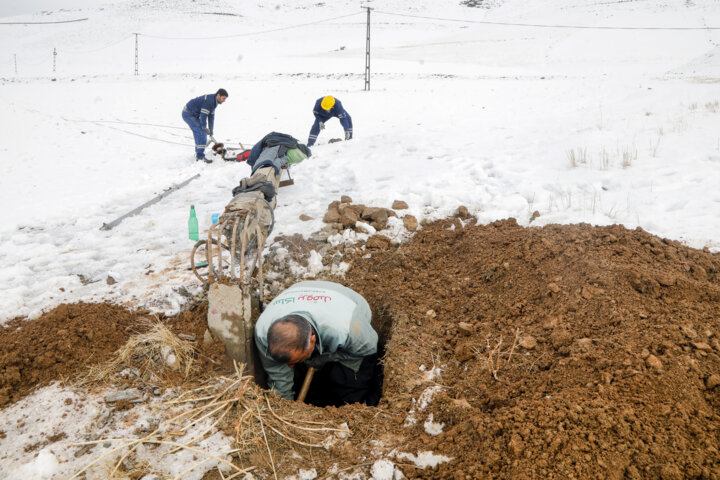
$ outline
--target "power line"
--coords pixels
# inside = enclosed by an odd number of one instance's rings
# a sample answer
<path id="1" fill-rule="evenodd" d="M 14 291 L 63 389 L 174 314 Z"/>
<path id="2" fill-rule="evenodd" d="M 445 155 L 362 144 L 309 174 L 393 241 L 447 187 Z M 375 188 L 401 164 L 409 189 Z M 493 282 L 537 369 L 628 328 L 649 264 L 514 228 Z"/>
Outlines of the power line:
<path id="1" fill-rule="evenodd" d="M 105 45 L 101 47 L 88 50 L 80 51 L 67 50 L 63 53 L 76 54 L 82 54 L 91 53 L 103 50 L 119 44 L 132 37 L 129 35 L 121 38 L 121 39 Z"/>
<path id="2" fill-rule="evenodd" d="M 469 20 L 446 18 L 394 13 L 376 10 L 374 12 L 391 16 L 408 17 L 432 20 L 491 25 L 544 28 L 586 29 L 591 30 L 685 30 L 720 30 L 720 27 L 630 27 L 608 26 L 593 26 L 571 25 L 532 24 L 528 23 L 495 22 L 487 21 Z"/>
<path id="3" fill-rule="evenodd" d="M 0 22 L 0 25 L 32 25 L 55 24 L 59 24 L 86 21 L 89 19 L 87 18 L 80 18 L 82 19 L 77 19 L 61 21 L 36 22 Z"/>
<path id="4" fill-rule="evenodd" d="M 183 143 L 171 141 L 149 136 L 144 135 L 134 132 L 115 127 L 108 125 L 102 124 L 98 122 L 92 122 L 99 126 L 122 132 L 128 134 L 155 141 L 165 143 L 177 145 L 188 146 L 194 146 L 188 143 Z"/>
<path id="5" fill-rule="evenodd" d="M 356 13 L 350 14 L 319 20 L 318 21 L 301 24 L 292 25 L 278 28 L 261 31 L 230 35 L 203 37 L 169 37 L 139 33 L 141 35 L 150 38 L 170 40 L 204 40 L 217 39 L 241 37 L 257 35 L 303 27 L 339 19 L 345 18 L 362 14 L 364 12 L 358 12 Z"/>

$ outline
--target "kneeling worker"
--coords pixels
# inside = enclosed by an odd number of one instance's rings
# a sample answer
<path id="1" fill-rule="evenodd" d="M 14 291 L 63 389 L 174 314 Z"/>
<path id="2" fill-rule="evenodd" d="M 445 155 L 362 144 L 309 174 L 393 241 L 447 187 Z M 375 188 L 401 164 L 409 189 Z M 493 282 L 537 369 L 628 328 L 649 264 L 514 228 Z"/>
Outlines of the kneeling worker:
<path id="1" fill-rule="evenodd" d="M 371 325 L 371 311 L 367 302 L 362 296 L 350 289 L 337 283 L 322 281 L 303 281 L 281 292 L 268 306 L 260 316 L 255 327 L 255 339 L 261 362 L 268 376 L 268 386 L 287 399 L 294 399 L 293 385 L 298 392 L 308 366 L 317 369 L 312 382 L 306 401 L 316 406 L 339 406 L 350 403 L 363 402 L 372 406 L 377 405 L 380 399 L 382 377 L 379 370 L 377 348 L 378 336 Z"/>

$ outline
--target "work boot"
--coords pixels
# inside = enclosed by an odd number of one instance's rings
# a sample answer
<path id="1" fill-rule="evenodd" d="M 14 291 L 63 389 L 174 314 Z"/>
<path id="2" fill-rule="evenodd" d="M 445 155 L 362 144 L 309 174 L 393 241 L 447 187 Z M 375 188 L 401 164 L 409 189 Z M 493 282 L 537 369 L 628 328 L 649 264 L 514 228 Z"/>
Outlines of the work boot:
<path id="1" fill-rule="evenodd" d="M 208 158 L 204 157 L 196 156 L 196 161 L 203 161 L 208 164 L 213 162 L 214 161 L 210 158 Z"/>

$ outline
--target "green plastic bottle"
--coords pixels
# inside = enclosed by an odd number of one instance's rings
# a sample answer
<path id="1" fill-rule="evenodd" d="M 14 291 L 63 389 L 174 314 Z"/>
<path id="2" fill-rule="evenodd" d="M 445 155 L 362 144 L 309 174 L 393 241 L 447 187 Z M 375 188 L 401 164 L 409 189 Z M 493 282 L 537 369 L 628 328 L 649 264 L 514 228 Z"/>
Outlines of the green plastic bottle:
<path id="1" fill-rule="evenodd" d="M 188 221 L 188 225 L 189 239 L 196 242 L 199 240 L 198 227 L 198 222 L 195 210 L 194 205 L 191 205 L 190 210 L 190 216 Z"/>

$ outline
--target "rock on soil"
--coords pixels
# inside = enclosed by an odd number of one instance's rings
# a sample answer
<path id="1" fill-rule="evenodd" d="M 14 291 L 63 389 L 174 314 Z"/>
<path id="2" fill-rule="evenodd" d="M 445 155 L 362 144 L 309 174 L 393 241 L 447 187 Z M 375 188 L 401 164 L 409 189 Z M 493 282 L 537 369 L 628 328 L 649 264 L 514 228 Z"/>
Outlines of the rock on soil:
<path id="1" fill-rule="evenodd" d="M 354 229 L 358 221 L 368 222 L 375 230 L 383 230 L 387 225 L 388 217 L 397 217 L 395 210 L 378 207 L 370 207 L 360 204 L 352 204 L 352 199 L 344 195 L 340 201 L 333 201 L 328 205 L 328 209 L 323 218 L 323 222 L 330 224 L 341 224 L 343 228 Z"/>
<path id="2" fill-rule="evenodd" d="M 416 231 L 419 225 L 417 220 L 415 216 L 409 215 L 407 215 L 403 217 L 403 223 L 405 227 L 407 230 L 412 232 Z"/>

